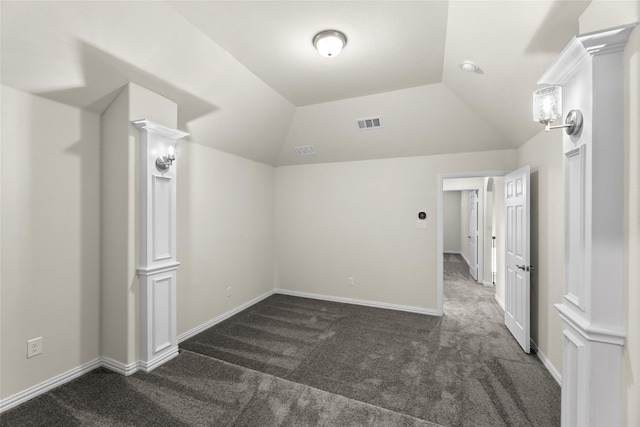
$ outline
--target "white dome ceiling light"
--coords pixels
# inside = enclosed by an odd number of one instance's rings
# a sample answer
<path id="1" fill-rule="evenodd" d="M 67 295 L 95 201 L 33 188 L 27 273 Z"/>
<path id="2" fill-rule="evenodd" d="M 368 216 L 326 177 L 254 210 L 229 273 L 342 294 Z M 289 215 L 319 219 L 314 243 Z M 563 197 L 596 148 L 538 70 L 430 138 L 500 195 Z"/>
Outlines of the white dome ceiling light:
<path id="1" fill-rule="evenodd" d="M 326 57 L 333 57 L 338 55 L 347 43 L 347 38 L 343 33 L 335 30 L 326 30 L 317 34 L 313 39 L 313 44 L 319 52 L 322 55 Z"/>
<path id="2" fill-rule="evenodd" d="M 469 73 L 476 73 L 479 69 L 479 68 L 474 62 L 469 60 L 465 60 L 461 65 L 462 70 Z"/>

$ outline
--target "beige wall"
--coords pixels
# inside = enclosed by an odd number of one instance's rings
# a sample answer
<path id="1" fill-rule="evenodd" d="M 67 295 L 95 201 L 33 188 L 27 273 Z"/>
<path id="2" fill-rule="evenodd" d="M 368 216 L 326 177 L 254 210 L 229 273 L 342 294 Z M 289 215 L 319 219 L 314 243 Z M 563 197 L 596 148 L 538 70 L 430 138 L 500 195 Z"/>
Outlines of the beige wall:
<path id="1" fill-rule="evenodd" d="M 623 425 L 634 426 L 640 425 L 640 349 L 640 271 L 640 197 L 640 29 L 636 27 L 627 43 L 624 54 L 625 132 L 625 212 L 624 225 L 627 238 L 625 245 L 623 299 L 623 316 L 627 337 L 623 351 L 622 374 L 622 414 L 621 418 Z M 593 1 L 580 18 L 580 32 L 585 33 L 640 21 L 640 1 Z"/>
<path id="2" fill-rule="evenodd" d="M 5 398 L 97 358 L 99 354 L 99 193 L 99 160 L 100 116 L 2 86 L 2 148 L 1 179 L 2 202 L 1 255 L 1 332 L 0 397 Z M 27 339 L 43 337 L 43 354 L 26 359 Z"/>
<path id="3" fill-rule="evenodd" d="M 446 252 L 460 253 L 461 249 L 460 239 L 461 233 L 460 225 L 461 203 L 461 191 L 445 191 L 443 194 L 443 251 Z"/>
<path id="4" fill-rule="evenodd" d="M 276 169 L 276 207 L 277 287 L 291 290 L 433 309 L 437 308 L 436 252 L 437 248 L 436 203 L 438 174 L 484 170 L 510 170 L 515 164 L 515 151 L 510 151 L 486 152 L 309 165 L 280 167 Z M 426 211 L 428 216 L 426 229 L 416 229 L 416 220 L 418 211 Z M 355 286 L 347 286 L 349 276 L 355 278 Z"/>
<path id="5" fill-rule="evenodd" d="M 248 301 L 273 289 L 274 263 L 274 168 L 189 141 L 180 144 L 178 157 L 177 242 L 177 255 L 181 265 L 178 271 L 177 291 L 178 309 L 178 335 L 182 334 Z M 231 297 L 226 296 L 226 287 L 231 287 Z"/>
<path id="6" fill-rule="evenodd" d="M 563 227 L 564 201 L 563 194 L 562 133 L 542 131 L 517 150 L 519 166 L 531 165 L 531 223 L 530 227 L 531 239 L 530 245 L 531 255 L 530 262 L 536 268 L 531 275 L 531 337 L 556 369 L 561 373 L 562 353 L 562 323 L 553 305 L 562 301 L 563 271 Z"/>

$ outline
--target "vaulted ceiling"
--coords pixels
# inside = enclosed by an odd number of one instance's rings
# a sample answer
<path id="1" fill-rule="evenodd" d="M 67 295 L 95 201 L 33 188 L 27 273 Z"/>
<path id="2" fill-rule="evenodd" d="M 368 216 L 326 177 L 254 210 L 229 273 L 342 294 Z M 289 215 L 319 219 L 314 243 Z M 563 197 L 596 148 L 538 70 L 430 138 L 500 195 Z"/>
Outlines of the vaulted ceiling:
<path id="1" fill-rule="evenodd" d="M 1 2 L 2 84 L 101 114 L 125 83 L 132 81 L 179 103 L 179 127 L 192 133 L 191 141 L 268 164 L 283 165 L 517 148 L 541 130 L 531 119 L 531 94 L 540 75 L 578 31 L 578 19 L 589 1 L 312 1 L 36 2 Z M 347 47 L 335 58 L 320 57 L 310 41 L 318 31 L 336 28 L 348 35 Z M 360 132 L 355 124 L 358 118 L 380 115 L 382 128 Z M 314 145 L 317 155 L 297 158 L 294 146 Z M 474 60 L 481 69 L 471 75 L 459 69 L 463 60 Z"/>

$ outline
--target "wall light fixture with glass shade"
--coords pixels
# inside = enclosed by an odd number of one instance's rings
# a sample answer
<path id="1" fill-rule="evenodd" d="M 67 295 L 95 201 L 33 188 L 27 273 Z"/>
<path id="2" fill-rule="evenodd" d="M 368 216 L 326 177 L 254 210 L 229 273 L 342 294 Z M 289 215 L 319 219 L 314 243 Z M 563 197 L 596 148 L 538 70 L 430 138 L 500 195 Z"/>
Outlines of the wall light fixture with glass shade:
<path id="1" fill-rule="evenodd" d="M 562 86 L 548 86 L 534 91 L 533 96 L 533 120 L 545 124 L 545 131 L 549 131 L 550 129 L 565 128 L 565 132 L 569 135 L 574 136 L 580 133 L 583 123 L 583 117 L 581 111 L 576 109 L 570 111 L 567 115 L 564 125 L 554 126 L 549 125 L 562 116 Z"/>
<path id="2" fill-rule="evenodd" d="M 167 155 L 159 156 L 156 160 L 156 166 L 159 170 L 164 171 L 168 170 L 175 160 L 176 146 L 172 144 L 167 148 Z"/>
<path id="3" fill-rule="evenodd" d="M 333 57 L 338 55 L 347 43 L 347 38 L 342 32 L 334 30 L 325 30 L 315 35 L 313 39 L 313 44 L 321 55 L 327 57 Z"/>

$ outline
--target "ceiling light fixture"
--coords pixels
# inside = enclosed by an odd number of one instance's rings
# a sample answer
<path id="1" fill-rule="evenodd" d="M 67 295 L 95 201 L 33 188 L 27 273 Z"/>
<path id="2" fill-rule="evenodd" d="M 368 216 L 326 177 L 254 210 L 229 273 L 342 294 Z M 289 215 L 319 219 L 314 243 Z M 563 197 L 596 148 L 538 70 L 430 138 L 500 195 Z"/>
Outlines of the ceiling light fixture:
<path id="1" fill-rule="evenodd" d="M 551 129 L 566 128 L 565 132 L 569 135 L 574 136 L 580 133 L 583 123 L 583 117 L 581 111 L 577 109 L 571 110 L 567 115 L 564 125 L 554 126 L 549 125 L 562 115 L 562 86 L 549 86 L 536 90 L 533 94 L 533 120 L 545 124 L 545 132 Z"/>
<path id="2" fill-rule="evenodd" d="M 338 55 L 347 43 L 347 38 L 343 33 L 335 30 L 325 30 L 315 35 L 313 39 L 313 44 L 320 54 L 326 57 L 332 57 Z"/>
<path id="3" fill-rule="evenodd" d="M 476 73 L 479 69 L 479 68 L 474 62 L 469 60 L 465 60 L 461 65 L 462 70 L 469 73 Z"/>

